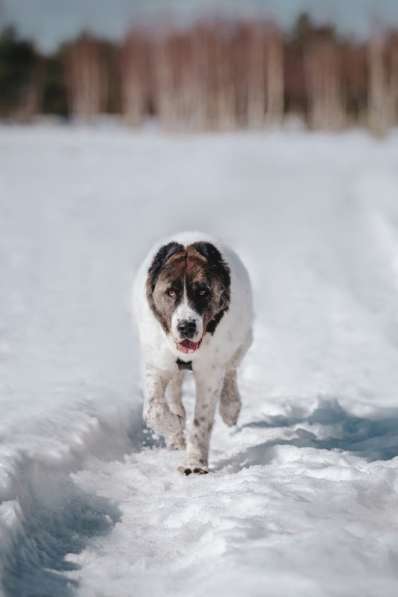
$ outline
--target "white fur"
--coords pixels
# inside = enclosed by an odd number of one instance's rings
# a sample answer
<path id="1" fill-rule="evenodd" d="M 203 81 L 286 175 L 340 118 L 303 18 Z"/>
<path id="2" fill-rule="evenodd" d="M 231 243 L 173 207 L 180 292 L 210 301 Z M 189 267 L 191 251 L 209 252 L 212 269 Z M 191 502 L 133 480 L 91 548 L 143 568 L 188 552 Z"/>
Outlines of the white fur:
<path id="1" fill-rule="evenodd" d="M 178 331 L 178 325 L 181 321 L 186 320 L 190 320 L 195 322 L 196 326 L 196 332 L 192 339 L 194 341 L 198 341 L 202 337 L 203 331 L 203 323 L 202 319 L 194 309 L 192 309 L 188 303 L 186 288 L 184 285 L 184 294 L 183 298 L 181 302 L 176 309 L 173 314 L 171 324 L 171 331 L 173 336 L 177 342 L 181 340 L 180 335 Z"/>
<path id="2" fill-rule="evenodd" d="M 167 446 L 181 448 L 185 446 L 185 412 L 181 398 L 182 372 L 177 368 L 176 360 L 191 361 L 196 385 L 196 401 L 193 426 L 187 437 L 185 472 L 207 472 L 210 436 L 217 404 L 220 401 L 220 413 L 225 423 L 231 425 L 236 423 L 240 409 L 240 400 L 237 382 L 237 368 L 251 344 L 253 315 L 251 286 L 247 271 L 237 255 L 219 242 L 202 233 L 182 233 L 158 243 L 150 252 L 137 273 L 133 290 L 133 304 L 135 317 L 138 328 L 143 360 L 143 375 L 145 400 L 144 416 L 149 426 L 157 432 L 165 436 Z M 175 342 L 164 331 L 149 306 L 146 295 L 146 285 L 148 270 L 159 248 L 171 241 L 176 241 L 185 246 L 198 241 L 210 242 L 216 246 L 229 266 L 231 275 L 231 297 L 228 311 L 224 314 L 213 335 L 206 333 L 198 350 L 194 353 L 185 354 L 178 351 Z M 188 316 L 197 318 L 197 314 L 184 302 L 176 310 L 172 325 L 176 325 L 178 319 Z M 166 387 L 170 396 L 166 400 Z"/>

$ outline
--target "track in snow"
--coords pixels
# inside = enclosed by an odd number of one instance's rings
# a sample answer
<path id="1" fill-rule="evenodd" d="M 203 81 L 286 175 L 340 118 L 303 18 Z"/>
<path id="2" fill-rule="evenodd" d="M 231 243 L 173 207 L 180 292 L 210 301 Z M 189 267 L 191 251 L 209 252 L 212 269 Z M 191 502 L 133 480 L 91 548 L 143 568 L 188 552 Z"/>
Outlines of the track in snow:
<path id="1" fill-rule="evenodd" d="M 398 419 L 396 392 L 398 385 L 398 275 L 397 136 L 378 143 L 359 133 L 332 136 L 291 133 L 184 136 L 165 136 L 152 132 L 133 135 L 121 128 L 4 127 L 0 129 L 0 480 L 0 578 L 6 597 L 185 595 L 250 595 L 323 597 L 396 596 L 398 585 L 397 565 Z M 225 238 L 242 255 L 253 277 L 257 309 L 256 338 L 241 375 L 244 406 L 239 428 L 230 432 L 217 421 L 212 450 L 212 474 L 204 478 L 184 478 L 175 471 L 182 456 L 152 444 L 143 432 L 137 386 L 138 353 L 129 328 L 128 299 L 132 273 L 152 242 L 177 230 L 195 227 Z M 192 389 L 187 385 L 188 401 L 192 407 Z"/>

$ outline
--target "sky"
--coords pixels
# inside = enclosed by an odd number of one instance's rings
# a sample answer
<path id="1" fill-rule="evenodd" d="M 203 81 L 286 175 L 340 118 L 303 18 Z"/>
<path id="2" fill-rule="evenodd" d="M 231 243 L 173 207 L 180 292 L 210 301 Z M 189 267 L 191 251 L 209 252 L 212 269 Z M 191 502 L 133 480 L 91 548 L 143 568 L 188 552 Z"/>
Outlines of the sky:
<path id="1" fill-rule="evenodd" d="M 119 38 L 133 23 L 158 21 L 164 19 L 175 19 L 183 24 L 201 15 L 211 15 L 250 16 L 262 14 L 275 17 L 283 26 L 288 27 L 301 11 L 307 10 L 317 21 L 334 21 L 342 31 L 363 36 L 368 32 L 370 23 L 375 22 L 387 25 L 398 25 L 398 0 L 0 0 L 0 24 L 15 24 L 21 33 L 35 39 L 40 47 L 46 51 L 51 51 L 63 40 L 75 36 L 83 29 L 90 30 L 110 38 Z"/>

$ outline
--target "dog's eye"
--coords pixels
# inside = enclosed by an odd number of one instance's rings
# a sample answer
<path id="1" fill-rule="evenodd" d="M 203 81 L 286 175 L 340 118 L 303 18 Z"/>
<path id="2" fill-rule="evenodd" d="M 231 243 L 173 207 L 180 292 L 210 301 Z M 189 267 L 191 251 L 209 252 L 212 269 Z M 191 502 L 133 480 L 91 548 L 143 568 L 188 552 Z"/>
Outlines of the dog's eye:
<path id="1" fill-rule="evenodd" d="M 177 291 L 173 288 L 169 288 L 166 292 L 167 295 L 172 298 L 175 298 L 177 294 Z"/>
<path id="2" fill-rule="evenodd" d="M 201 287 L 198 291 L 198 295 L 202 297 L 206 297 L 208 296 L 210 292 L 208 288 L 206 287 Z"/>

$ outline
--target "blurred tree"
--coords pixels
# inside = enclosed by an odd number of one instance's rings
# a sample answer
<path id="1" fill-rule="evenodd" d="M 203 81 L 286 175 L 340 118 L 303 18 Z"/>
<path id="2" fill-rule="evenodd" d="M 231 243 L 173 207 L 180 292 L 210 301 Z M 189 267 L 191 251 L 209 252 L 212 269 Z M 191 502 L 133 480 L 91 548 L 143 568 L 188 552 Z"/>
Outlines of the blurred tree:
<path id="1" fill-rule="evenodd" d="M 368 114 L 369 126 L 371 130 L 375 135 L 380 136 L 384 135 L 394 123 L 394 94 L 391 85 L 392 80 L 388 62 L 387 41 L 384 35 L 379 33 L 373 35 L 368 46 L 369 62 L 369 81 L 368 104 Z"/>
<path id="2" fill-rule="evenodd" d="M 44 60 L 42 90 L 42 96 L 41 100 L 42 110 L 45 114 L 51 114 L 65 116 L 68 114 L 67 98 L 66 93 L 65 74 L 63 54 L 63 48 Z"/>
<path id="3" fill-rule="evenodd" d="M 312 35 L 315 26 L 312 21 L 310 16 L 307 12 L 303 12 L 298 16 L 296 21 L 293 26 L 292 30 L 291 37 L 298 45 L 304 45 L 308 39 Z"/>
<path id="4" fill-rule="evenodd" d="M 309 100 L 310 112 L 310 123 L 313 128 L 334 130 L 340 128 L 344 123 L 344 112 L 341 73 L 341 63 L 338 44 L 336 40 L 326 35 L 317 37 L 308 47 L 305 57 L 305 64 L 306 86 Z"/>
<path id="5" fill-rule="evenodd" d="M 39 99 L 40 73 L 41 60 L 34 46 L 30 41 L 20 40 L 14 28 L 8 27 L 0 33 L 0 116 L 5 117 L 22 117 L 29 116 L 37 111 Z"/>
<path id="6" fill-rule="evenodd" d="M 118 55 L 121 89 L 121 108 L 122 114 L 126 120 L 131 125 L 136 125 L 141 123 L 147 115 L 147 109 L 149 92 L 151 85 L 151 65 L 149 48 L 150 44 L 147 36 L 140 31 L 131 30 L 123 41 Z"/>
<path id="7" fill-rule="evenodd" d="M 398 32 L 393 30 L 390 34 L 388 42 L 389 63 L 390 73 L 390 88 L 392 96 L 392 109 L 393 113 L 392 116 L 394 125 L 396 125 L 398 120 Z"/>
<path id="8" fill-rule="evenodd" d="M 64 60 L 68 107 L 73 116 L 83 119 L 90 119 L 107 111 L 109 104 L 109 92 L 111 87 L 109 65 L 106 59 L 108 44 L 87 33 L 83 33 L 73 42 L 64 47 Z"/>
<path id="9" fill-rule="evenodd" d="M 290 35 L 286 36 L 284 41 L 285 49 L 284 74 L 285 90 L 285 109 L 290 114 L 299 115 L 307 120 L 309 111 L 308 98 L 305 73 L 305 55 L 306 49 L 312 38 L 315 26 L 312 22 L 310 16 L 306 13 L 302 13 L 297 19 L 291 31 Z"/>
<path id="10" fill-rule="evenodd" d="M 79 118 L 93 118 L 102 113 L 122 114 L 130 124 L 140 124 L 149 116 L 155 116 L 166 128 L 203 129 L 230 129 L 240 127 L 261 128 L 282 121 L 285 114 L 292 114 L 316 129 L 336 129 L 348 125 L 367 125 L 375 134 L 383 134 L 397 123 L 398 115 L 398 31 L 374 31 L 368 40 L 361 41 L 338 35 L 333 25 L 315 25 L 308 14 L 302 13 L 289 34 L 284 33 L 272 22 L 257 20 L 228 21 L 223 19 L 201 20 L 185 28 L 177 28 L 166 24 L 157 30 L 141 27 L 132 29 L 119 44 L 103 40 L 86 33 L 65 44 L 50 56 L 42 56 L 31 42 L 20 38 L 14 29 L 8 28 L 0 32 L 0 118 L 28 118 L 38 113 L 75 116 Z"/>
<path id="11" fill-rule="evenodd" d="M 358 123 L 364 124 L 366 119 L 368 92 L 368 61 L 367 48 L 365 42 L 357 43 L 345 39 L 340 45 L 339 51 L 340 55 L 341 81 L 341 85 L 347 124 Z"/>

